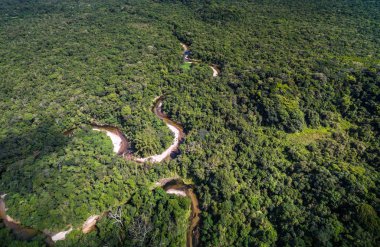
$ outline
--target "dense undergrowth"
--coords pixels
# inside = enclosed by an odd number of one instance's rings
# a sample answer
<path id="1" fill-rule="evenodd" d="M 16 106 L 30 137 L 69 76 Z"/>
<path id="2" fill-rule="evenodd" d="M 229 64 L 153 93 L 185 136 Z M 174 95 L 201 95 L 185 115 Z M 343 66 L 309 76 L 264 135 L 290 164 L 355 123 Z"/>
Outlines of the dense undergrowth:
<path id="1" fill-rule="evenodd" d="M 139 1 L 17 1 L 3 0 L 0 9 L 0 176 L 0 192 L 7 193 L 6 200 L 10 215 L 24 224 L 42 230 L 60 231 L 69 225 L 79 227 L 89 216 L 107 211 L 121 214 L 121 224 L 105 216 L 98 225 L 98 231 L 84 236 L 77 230 L 57 246 L 121 246 L 179 246 L 185 244 L 189 204 L 188 199 L 168 195 L 161 189 L 151 189 L 152 184 L 159 179 L 177 174 L 194 182 L 201 209 L 200 242 L 201 246 L 333 246 L 377 246 L 379 242 L 379 167 L 380 89 L 380 7 L 377 1 Z M 139 165 L 113 155 L 111 142 L 104 134 L 91 131 L 88 124 L 95 123 L 119 126 L 140 156 L 159 153 L 173 141 L 170 131 L 150 110 L 153 98 L 166 94 L 163 110 L 183 125 L 187 135 L 177 159 L 154 165 Z M 192 58 L 203 61 L 183 69 L 181 41 L 191 46 Z M 0 236 L 10 246 L 19 244 L 6 228 L 0 228 Z M 216 64 L 221 70 L 220 77 L 214 78 L 208 64 Z M 63 135 L 64 130 L 77 128 L 71 137 Z M 30 246 L 41 244 L 41 239 L 36 239 Z"/>

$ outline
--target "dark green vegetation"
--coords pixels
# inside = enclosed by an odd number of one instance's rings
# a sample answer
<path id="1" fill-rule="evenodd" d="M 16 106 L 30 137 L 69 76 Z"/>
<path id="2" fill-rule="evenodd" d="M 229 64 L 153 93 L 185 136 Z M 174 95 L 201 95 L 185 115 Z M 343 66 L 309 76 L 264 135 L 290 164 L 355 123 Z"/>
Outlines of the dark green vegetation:
<path id="1" fill-rule="evenodd" d="M 69 223 L 78 228 L 89 216 L 109 210 L 115 213 L 121 208 L 121 225 L 106 216 L 98 225 L 98 231 L 83 236 L 78 231 L 57 245 L 70 246 L 127 245 L 178 246 L 184 244 L 189 204 L 187 199 L 167 195 L 160 189 L 149 191 L 153 182 L 175 173 L 194 181 L 201 208 L 200 242 L 202 246 L 333 246 L 378 246 L 380 227 L 379 211 L 380 47 L 380 6 L 378 1 L 165 1 L 41 1 L 23 1 L 1 0 L 0 13 L 0 192 L 7 193 L 6 202 L 11 216 L 25 224 L 40 229 L 63 230 Z M 160 94 L 167 94 L 163 108 L 172 118 L 184 125 L 187 136 L 181 147 L 182 154 L 173 160 L 151 166 L 124 161 L 113 154 L 110 140 L 102 133 L 90 131 L 87 126 L 92 122 L 120 126 L 140 156 L 155 153 L 167 147 L 173 138 L 165 125 L 150 112 L 152 100 Z M 190 45 L 192 58 L 204 61 L 183 69 L 180 41 Z M 213 78 L 207 63 L 220 65 L 221 77 Z M 0 238 L 16 245 L 7 229 L 0 229 Z M 62 132 L 77 126 L 85 126 L 74 132 L 72 137 L 64 137 Z M 137 228 L 150 230 L 143 239 Z"/>
<path id="2" fill-rule="evenodd" d="M 154 190 L 153 194 L 150 190 L 142 189 L 137 190 L 136 194 L 133 194 L 127 204 L 113 209 L 110 216 L 97 224 L 98 232 L 94 232 L 84 235 L 79 231 L 72 233 L 66 241 L 57 242 L 56 246 L 101 246 L 105 245 L 110 246 L 182 246 L 186 245 L 186 232 L 188 224 L 190 201 L 186 198 L 180 198 L 166 194 L 162 188 Z"/>

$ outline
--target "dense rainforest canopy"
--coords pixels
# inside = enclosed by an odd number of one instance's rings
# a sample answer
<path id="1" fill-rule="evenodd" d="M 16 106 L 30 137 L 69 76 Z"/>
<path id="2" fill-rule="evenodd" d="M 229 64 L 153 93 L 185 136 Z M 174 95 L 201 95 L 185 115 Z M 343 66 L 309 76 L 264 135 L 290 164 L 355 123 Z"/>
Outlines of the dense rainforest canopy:
<path id="1" fill-rule="evenodd" d="M 380 242 L 380 172 L 380 2 L 369 0 L 262 0 L 252 1 L 204 0 L 63 0 L 0 0 L 0 193 L 6 195 L 7 213 L 26 227 L 57 232 L 72 226 L 76 229 L 55 246 L 186 246 L 190 199 L 167 194 L 162 188 L 153 188 L 154 182 L 166 177 L 178 176 L 193 184 L 201 212 L 199 246 L 379 246 Z M 113 154 L 111 141 L 104 133 L 92 131 L 90 124 L 104 124 L 119 127 L 128 139 L 134 152 L 140 157 L 159 153 L 171 144 L 173 137 L 166 125 L 151 112 L 152 100 L 159 95 L 165 95 L 163 109 L 172 119 L 183 124 L 186 135 L 177 157 L 158 164 L 139 164 Z M 0 246 L 41 246 L 45 243 L 40 235 L 29 241 L 20 241 L 0 220 Z M 107 211 L 119 217 L 104 217 L 97 223 L 97 230 L 86 235 L 78 229 L 90 215 L 99 215 Z M 194 63 L 183 64 L 181 42 L 189 46 Z M 212 77 L 211 63 L 221 71 L 218 77 Z M 70 135 L 63 135 L 68 130 L 74 130 Z"/>

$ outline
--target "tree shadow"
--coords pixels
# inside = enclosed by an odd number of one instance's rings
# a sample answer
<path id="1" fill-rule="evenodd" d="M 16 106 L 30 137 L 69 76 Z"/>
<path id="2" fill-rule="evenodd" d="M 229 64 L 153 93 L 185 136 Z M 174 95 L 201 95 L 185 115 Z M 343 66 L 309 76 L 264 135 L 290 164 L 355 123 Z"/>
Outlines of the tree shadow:
<path id="1" fill-rule="evenodd" d="M 52 121 L 44 121 L 37 126 L 30 128 L 26 127 L 18 129 L 14 128 L 10 129 L 4 138 L 0 140 L 0 178 L 9 165 L 21 160 L 40 157 L 56 151 L 67 145 L 69 138 L 64 135 L 63 130 Z"/>

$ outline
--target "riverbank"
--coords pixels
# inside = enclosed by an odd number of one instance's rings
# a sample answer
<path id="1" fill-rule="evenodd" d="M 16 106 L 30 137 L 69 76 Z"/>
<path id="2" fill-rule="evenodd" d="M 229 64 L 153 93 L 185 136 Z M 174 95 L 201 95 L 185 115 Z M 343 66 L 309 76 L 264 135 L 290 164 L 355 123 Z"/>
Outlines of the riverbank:
<path id="1" fill-rule="evenodd" d="M 141 158 L 142 157 L 136 157 L 130 154 L 126 154 L 129 146 L 128 142 L 122 133 L 118 128 L 114 127 L 97 125 L 93 125 L 93 130 L 97 131 L 101 131 L 107 134 L 107 136 L 111 139 L 113 146 L 113 151 L 119 155 L 121 155 L 128 160 L 132 160 L 141 163 L 149 162 L 153 163 L 157 163 L 161 162 L 170 156 L 177 151 L 180 143 L 184 137 L 184 132 L 182 126 L 172 120 L 162 111 L 163 98 L 164 97 L 160 96 L 155 98 L 154 103 L 152 108 L 152 112 L 159 118 L 164 121 L 167 126 L 171 131 L 174 135 L 174 138 L 172 144 L 160 154 L 150 156 Z"/>
<path id="2" fill-rule="evenodd" d="M 6 212 L 7 210 L 5 202 L 5 198 L 6 194 L 0 196 L 0 217 L 3 221 L 5 226 L 12 231 L 12 232 L 18 239 L 27 241 L 31 240 L 39 235 L 43 235 L 45 238 L 45 243 L 49 246 L 53 246 L 54 242 L 64 240 L 68 234 L 74 230 L 72 226 L 67 230 L 62 231 L 54 233 L 47 230 L 40 231 L 29 227 L 22 226 L 21 222 L 15 220 L 10 216 Z M 96 222 L 100 219 L 101 216 L 95 215 L 89 217 L 84 223 L 81 229 L 84 234 L 88 233 L 95 229 Z"/>
<path id="3" fill-rule="evenodd" d="M 188 197 L 191 201 L 191 207 L 190 224 L 187 231 L 187 242 L 186 246 L 191 247 L 198 246 L 200 236 L 199 231 L 200 215 L 201 211 L 199 208 L 199 202 L 197 197 L 194 191 L 194 185 L 185 184 L 183 180 L 179 178 L 176 178 L 171 180 L 165 179 L 167 180 L 160 180 L 161 185 L 168 194 L 173 194 L 179 196 Z"/>
<path id="4" fill-rule="evenodd" d="M 133 156 L 129 152 L 130 145 L 122 132 L 117 127 L 96 124 L 92 124 L 93 131 L 100 131 L 105 133 L 111 139 L 113 147 L 113 152 L 127 159 L 142 163 L 148 162 L 157 163 L 161 162 L 166 159 L 174 157 L 177 151 L 179 146 L 185 135 L 182 125 L 169 118 L 162 110 L 164 96 L 159 96 L 154 99 L 153 103 L 152 112 L 160 119 L 164 122 L 174 135 L 173 143 L 160 154 L 142 158 Z M 193 242 L 197 243 L 199 236 L 195 230 L 198 226 L 200 212 L 197 198 L 193 191 L 192 186 L 185 184 L 179 177 L 171 180 L 161 180 L 160 186 L 162 186 L 168 194 L 173 194 L 177 196 L 189 197 L 191 201 L 191 211 L 190 224 L 187 235 L 187 246 L 193 246 Z M 0 201 L 0 216 L 3 220 L 6 227 L 12 230 L 20 239 L 27 240 L 31 240 L 36 236 L 41 234 L 46 237 L 46 242 L 49 246 L 53 245 L 56 241 L 64 240 L 68 234 L 74 230 L 73 226 L 69 225 L 64 231 L 53 233 L 48 230 L 40 231 L 30 228 L 22 226 L 20 222 L 16 221 L 6 214 L 5 199 L 5 195 L 2 195 Z M 96 229 L 96 224 L 102 216 L 98 215 L 91 215 L 83 224 L 81 228 L 83 235 Z M 64 135 L 72 136 L 74 128 L 64 132 Z"/>
<path id="5" fill-rule="evenodd" d="M 20 222 L 15 220 L 6 213 L 7 210 L 5 202 L 5 198 L 6 194 L 0 196 L 0 217 L 3 221 L 5 226 L 9 229 L 13 230 L 12 231 L 19 239 L 24 240 L 30 240 L 39 234 L 39 232 L 38 231 L 31 228 L 21 226 Z"/>
<path id="6" fill-rule="evenodd" d="M 184 63 L 188 63 L 191 64 L 195 62 L 200 62 L 200 60 L 196 60 L 192 59 L 189 58 L 190 52 L 189 46 L 183 43 L 180 43 L 183 49 L 183 59 Z M 219 76 L 220 72 L 220 71 L 217 66 L 218 65 L 213 64 L 209 66 L 212 70 L 213 73 L 212 76 L 215 77 Z"/>
<path id="7" fill-rule="evenodd" d="M 217 65 L 213 65 L 209 67 L 212 69 L 213 73 L 213 77 L 217 77 L 219 75 L 219 71 L 216 66 Z"/>

